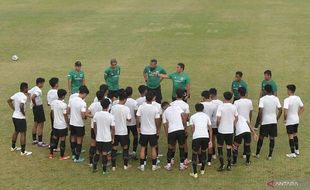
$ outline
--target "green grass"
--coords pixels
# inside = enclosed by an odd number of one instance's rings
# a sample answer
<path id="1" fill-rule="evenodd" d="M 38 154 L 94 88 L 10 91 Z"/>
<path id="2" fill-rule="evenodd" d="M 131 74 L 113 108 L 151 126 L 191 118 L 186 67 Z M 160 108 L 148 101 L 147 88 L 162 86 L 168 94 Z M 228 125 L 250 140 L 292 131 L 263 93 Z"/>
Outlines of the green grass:
<path id="1" fill-rule="evenodd" d="M 0 165 L 0 189 L 182 189 L 265 189 L 267 180 L 300 180 L 298 189 L 308 189 L 306 182 L 310 180 L 310 145 L 308 125 L 310 114 L 306 111 L 301 120 L 300 135 L 301 156 L 293 160 L 284 157 L 289 150 L 287 137 L 281 119 L 273 161 L 255 160 L 250 168 L 240 164 L 229 173 L 217 173 L 215 169 L 218 165 L 218 160 L 207 170 L 206 175 L 196 180 L 189 178 L 189 170 L 181 173 L 176 169 L 171 172 L 161 171 L 152 173 L 148 165 L 146 173 L 138 172 L 135 168 L 138 162 L 132 162 L 134 167 L 126 172 L 120 169 L 108 177 L 103 177 L 99 174 L 92 174 L 86 164 L 77 165 L 71 162 L 61 162 L 47 159 L 48 151 L 34 147 L 30 144 L 32 121 L 31 111 L 27 110 L 28 118 L 28 149 L 34 152 L 33 156 L 25 158 L 9 151 L 12 130 L 11 111 L 5 103 L 8 97 L 17 91 L 20 81 L 27 81 L 32 87 L 36 77 L 42 76 L 48 79 L 54 75 L 61 79 L 61 87 L 66 88 L 66 74 L 73 66 L 74 61 L 78 59 L 82 61 L 91 93 L 87 99 L 88 105 L 92 100 L 99 84 L 103 83 L 103 69 L 109 65 L 110 58 L 114 57 L 118 59 L 122 67 L 121 86 L 131 85 L 135 88 L 143 82 L 142 71 L 151 58 L 157 58 L 160 64 L 170 72 L 174 71 L 176 63 L 185 62 L 186 69 L 192 80 L 192 92 L 191 107 L 200 100 L 200 91 L 206 88 L 217 87 L 220 94 L 229 89 L 236 70 L 242 70 L 245 74 L 244 79 L 248 82 L 250 90 L 249 95 L 254 101 L 256 112 L 259 88 L 264 69 L 271 69 L 278 84 L 280 98 L 282 103 L 286 95 L 285 84 L 295 83 L 298 89 L 297 93 L 301 96 L 307 109 L 309 105 L 309 78 L 310 4 L 307 0 L 292 1 L 286 0 L 235 1 L 223 0 L 214 1 L 208 0 L 192 1 L 188 0 L 154 1 L 139 0 L 131 1 L 116 1 L 48 0 L 12 0 L 8 1 L 0 0 L 0 60 L 1 72 L 0 111 L 1 115 L 0 128 L 0 150 L 1 154 Z M 171 96 L 171 81 L 164 81 L 162 85 L 165 99 L 169 100 Z M 166 153 L 166 141 L 161 137 L 160 147 L 161 153 Z M 46 124 L 44 140 L 48 141 L 50 125 L 49 119 Z M 90 134 L 88 129 L 84 146 L 88 151 Z M 9 57 L 16 53 L 21 59 L 17 62 L 12 62 Z M 262 156 L 267 154 L 269 142 L 265 141 L 262 152 Z M 43 94 L 49 90 L 47 83 Z M 257 146 L 253 142 L 252 151 Z"/>

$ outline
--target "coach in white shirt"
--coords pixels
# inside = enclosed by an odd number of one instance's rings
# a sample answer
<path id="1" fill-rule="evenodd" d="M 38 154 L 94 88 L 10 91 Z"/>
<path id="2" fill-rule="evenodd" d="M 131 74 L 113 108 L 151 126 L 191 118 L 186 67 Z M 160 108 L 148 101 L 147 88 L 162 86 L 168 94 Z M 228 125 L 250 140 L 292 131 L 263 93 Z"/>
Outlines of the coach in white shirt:
<path id="1" fill-rule="evenodd" d="M 274 96 L 272 93 L 272 86 L 268 84 L 264 87 L 265 89 L 266 95 L 260 98 L 259 103 L 259 120 L 261 124 L 259 135 L 259 139 L 257 143 L 256 157 L 258 158 L 263 142 L 264 137 L 268 137 L 268 135 L 270 140 L 269 149 L 269 154 L 267 157 L 268 161 L 272 159 L 272 155 L 275 143 L 275 137 L 277 137 L 277 123 L 282 113 L 281 105 L 278 97 Z"/>

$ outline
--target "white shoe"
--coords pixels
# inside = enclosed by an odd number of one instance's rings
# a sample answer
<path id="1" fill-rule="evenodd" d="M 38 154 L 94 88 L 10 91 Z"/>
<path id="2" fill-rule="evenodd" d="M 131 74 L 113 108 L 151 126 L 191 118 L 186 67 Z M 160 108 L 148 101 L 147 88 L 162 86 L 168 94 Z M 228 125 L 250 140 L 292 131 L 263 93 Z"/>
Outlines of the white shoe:
<path id="1" fill-rule="evenodd" d="M 254 155 L 253 156 L 258 159 L 260 158 L 260 155 L 258 154 Z"/>
<path id="2" fill-rule="evenodd" d="M 139 170 L 143 172 L 144 172 L 145 168 L 144 169 L 144 165 L 142 165 L 138 167 Z"/>
<path id="3" fill-rule="evenodd" d="M 161 167 L 157 165 L 153 165 L 152 167 L 152 171 L 155 171 L 160 169 Z"/>
<path id="4" fill-rule="evenodd" d="M 157 160 L 156 165 L 160 165 L 160 161 L 161 162 L 157 157 Z"/>
<path id="5" fill-rule="evenodd" d="M 93 168 L 93 164 L 89 164 L 87 165 L 91 168 Z"/>
<path id="6" fill-rule="evenodd" d="M 299 150 L 295 150 L 295 154 L 298 155 L 300 154 Z"/>
<path id="7" fill-rule="evenodd" d="M 21 156 L 27 156 L 32 155 L 32 152 L 25 151 L 23 152 L 25 153 L 21 152 Z"/>
<path id="8" fill-rule="evenodd" d="M 127 166 L 124 166 L 124 170 L 127 170 L 132 167 L 132 166 L 128 164 Z"/>
<path id="9" fill-rule="evenodd" d="M 267 156 L 267 160 L 271 160 L 273 158 L 271 156 Z"/>
<path id="10" fill-rule="evenodd" d="M 186 165 L 182 164 L 181 166 L 180 164 L 179 170 L 182 171 L 186 170 L 187 169 Z"/>
<path id="11" fill-rule="evenodd" d="M 163 157 L 163 154 L 158 154 L 157 158 L 162 157 Z"/>
<path id="12" fill-rule="evenodd" d="M 198 174 L 196 173 L 197 174 L 191 173 L 190 172 L 190 176 L 196 179 L 198 178 Z"/>
<path id="13" fill-rule="evenodd" d="M 214 154 L 213 156 L 212 154 L 212 159 L 216 160 L 217 158 L 216 154 Z"/>
<path id="14" fill-rule="evenodd" d="M 184 162 L 185 165 L 189 165 L 191 162 L 191 160 L 187 159 L 185 159 Z"/>
<path id="15" fill-rule="evenodd" d="M 11 152 L 18 151 L 22 150 L 21 149 L 21 147 L 17 147 L 13 148 L 11 146 Z"/>
<path id="16" fill-rule="evenodd" d="M 202 170 L 200 171 L 201 175 L 204 175 L 206 173 L 204 172 L 206 171 Z"/>
<path id="17" fill-rule="evenodd" d="M 246 159 L 246 155 L 242 155 L 242 158 L 245 159 Z"/>
<path id="18" fill-rule="evenodd" d="M 112 167 L 112 170 L 113 172 L 116 171 L 116 167 Z"/>
<path id="19" fill-rule="evenodd" d="M 207 165 L 210 166 L 211 166 L 211 162 L 207 162 Z"/>
<path id="20" fill-rule="evenodd" d="M 297 157 L 295 153 L 289 153 L 291 154 L 287 154 L 285 155 L 289 158 L 296 158 Z"/>
<path id="21" fill-rule="evenodd" d="M 144 161 L 144 166 L 148 165 L 147 164 L 147 161 Z"/>
<path id="22" fill-rule="evenodd" d="M 172 170 L 171 163 L 170 165 L 168 164 L 165 166 L 164 167 L 167 171 L 171 171 Z"/>

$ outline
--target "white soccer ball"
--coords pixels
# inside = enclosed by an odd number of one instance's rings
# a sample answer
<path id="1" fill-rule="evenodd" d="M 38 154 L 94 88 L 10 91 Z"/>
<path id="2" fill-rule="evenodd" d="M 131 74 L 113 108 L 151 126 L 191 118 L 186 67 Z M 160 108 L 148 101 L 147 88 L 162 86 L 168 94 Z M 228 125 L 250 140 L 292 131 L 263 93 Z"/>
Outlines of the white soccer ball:
<path id="1" fill-rule="evenodd" d="M 17 61 L 19 59 L 17 55 L 14 55 L 10 58 L 14 61 Z"/>

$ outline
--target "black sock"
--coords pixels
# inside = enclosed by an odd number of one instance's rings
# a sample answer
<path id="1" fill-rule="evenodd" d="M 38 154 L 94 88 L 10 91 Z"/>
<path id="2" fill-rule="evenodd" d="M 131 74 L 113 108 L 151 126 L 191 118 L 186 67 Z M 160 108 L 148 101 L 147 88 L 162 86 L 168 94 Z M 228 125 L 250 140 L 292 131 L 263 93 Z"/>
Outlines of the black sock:
<path id="1" fill-rule="evenodd" d="M 298 137 L 296 135 L 294 138 L 294 145 L 296 150 L 299 150 L 298 139 Z"/>
<path id="2" fill-rule="evenodd" d="M 124 149 L 123 152 L 124 166 L 128 166 L 129 153 L 129 149 Z"/>
<path id="3" fill-rule="evenodd" d="M 144 165 L 144 160 L 146 159 L 140 159 L 140 165 Z"/>
<path id="4" fill-rule="evenodd" d="M 52 137 L 51 142 L 49 150 L 50 148 L 50 154 L 53 154 L 55 146 L 55 139 L 53 138 Z"/>
<path id="5" fill-rule="evenodd" d="M 38 135 L 38 142 L 42 142 L 43 135 L 42 137 L 42 135 Z"/>
<path id="6" fill-rule="evenodd" d="M 32 136 L 33 141 L 36 141 L 37 139 L 36 133 L 33 133 Z"/>
<path id="7" fill-rule="evenodd" d="M 15 148 L 16 146 L 16 141 L 13 141 L 12 139 L 12 148 Z"/>
<path id="8" fill-rule="evenodd" d="M 201 165 L 202 161 L 202 157 L 201 153 L 199 154 L 198 155 L 198 163 L 200 163 Z"/>
<path id="9" fill-rule="evenodd" d="M 167 163 L 171 163 L 172 155 L 173 153 L 172 152 L 173 150 L 168 148 L 167 155 Z"/>
<path id="10" fill-rule="evenodd" d="M 107 155 L 103 155 L 102 157 L 103 171 L 104 172 L 108 171 L 107 170 L 107 164 L 108 160 Z"/>
<path id="11" fill-rule="evenodd" d="M 221 166 L 224 166 L 224 162 L 223 153 L 223 148 L 222 147 L 218 147 L 218 150 L 219 158 Z"/>
<path id="12" fill-rule="evenodd" d="M 113 149 L 111 154 L 112 160 L 112 167 L 116 167 L 116 160 L 117 150 L 115 150 Z"/>
<path id="13" fill-rule="evenodd" d="M 93 159 L 94 155 L 96 152 L 96 147 L 94 146 L 90 146 L 89 153 L 89 163 L 92 164 L 93 163 Z"/>
<path id="14" fill-rule="evenodd" d="M 99 154 L 95 154 L 93 158 L 93 170 L 96 170 L 97 168 L 97 164 L 99 160 L 100 156 Z"/>
<path id="15" fill-rule="evenodd" d="M 26 145 L 24 144 L 22 145 L 21 146 L 21 152 L 24 153 L 25 151 L 25 149 Z"/>
<path id="16" fill-rule="evenodd" d="M 269 155 L 267 156 L 271 157 L 272 155 L 275 144 L 275 139 L 270 139 L 269 150 Z"/>
<path id="17" fill-rule="evenodd" d="M 238 148 L 236 147 L 234 148 L 233 149 L 233 164 L 236 164 L 237 162 L 238 152 Z"/>
<path id="18" fill-rule="evenodd" d="M 227 149 L 229 148 L 226 149 L 227 153 L 227 156 L 228 166 L 231 166 L 231 162 L 232 152 L 231 148 Z"/>
<path id="19" fill-rule="evenodd" d="M 251 152 L 250 145 L 247 145 L 243 148 L 245 148 L 246 162 L 249 163 L 250 161 L 250 156 Z"/>
<path id="20" fill-rule="evenodd" d="M 198 173 L 197 172 L 197 154 L 196 153 L 192 153 L 192 165 L 194 174 Z"/>
<path id="21" fill-rule="evenodd" d="M 172 158 L 175 158 L 175 152 L 176 151 L 172 150 Z M 184 156 L 185 158 L 185 154 L 184 152 Z"/>
<path id="22" fill-rule="evenodd" d="M 71 144 L 71 151 L 73 156 L 77 155 L 76 154 L 76 150 L 77 144 L 76 142 L 71 142 L 70 140 Z"/>
<path id="23" fill-rule="evenodd" d="M 202 165 L 201 168 L 202 172 L 205 168 L 206 158 L 206 152 L 202 152 L 201 155 L 201 160 L 200 160 Z"/>
<path id="24" fill-rule="evenodd" d="M 136 152 L 137 152 L 138 142 L 138 136 L 134 136 L 133 145 L 133 151 Z"/>
<path id="25" fill-rule="evenodd" d="M 64 157 L 65 149 L 65 141 L 61 141 L 60 144 L 60 153 L 61 157 Z"/>
<path id="26" fill-rule="evenodd" d="M 294 139 L 289 139 L 289 144 L 291 152 L 291 153 L 295 153 Z"/>
<path id="27" fill-rule="evenodd" d="M 79 160 L 81 151 L 82 149 L 82 144 L 77 144 L 76 147 L 76 154 L 75 159 L 78 160 Z"/>
<path id="28" fill-rule="evenodd" d="M 212 154 L 208 154 L 208 162 L 211 162 L 212 160 Z"/>
<path id="29" fill-rule="evenodd" d="M 180 162 L 183 163 L 184 163 L 185 158 L 184 153 L 184 146 L 183 148 L 179 148 Z"/>
<path id="30" fill-rule="evenodd" d="M 263 144 L 263 137 L 259 137 L 259 139 L 257 143 L 256 155 L 257 155 L 261 152 L 260 151 Z"/>
<path id="31" fill-rule="evenodd" d="M 153 159 L 152 160 L 152 164 L 154 167 L 157 163 L 157 158 Z"/>

